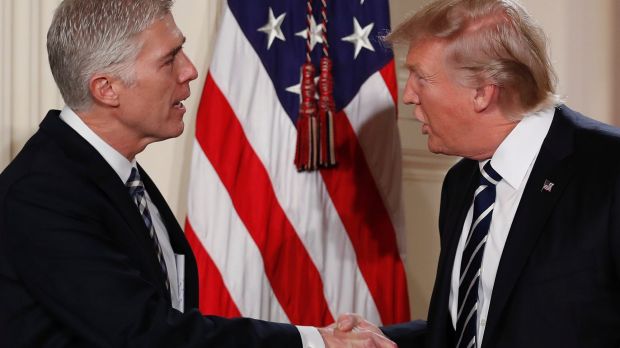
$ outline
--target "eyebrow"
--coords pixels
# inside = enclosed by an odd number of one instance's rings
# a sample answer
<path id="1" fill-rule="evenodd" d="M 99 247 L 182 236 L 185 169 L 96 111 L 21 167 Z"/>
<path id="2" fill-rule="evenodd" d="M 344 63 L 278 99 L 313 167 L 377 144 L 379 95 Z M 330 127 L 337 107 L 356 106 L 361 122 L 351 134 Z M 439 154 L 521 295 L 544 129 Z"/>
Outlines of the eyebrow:
<path id="1" fill-rule="evenodd" d="M 408 71 L 413 72 L 420 74 L 423 74 L 423 71 L 418 64 L 412 64 L 406 63 L 403 65 Z"/>
<path id="2" fill-rule="evenodd" d="M 183 47 L 183 45 L 186 41 L 186 37 L 183 37 L 181 44 L 176 47 L 172 49 L 166 54 L 163 56 L 162 60 L 169 59 L 167 58 L 174 57 Z"/>

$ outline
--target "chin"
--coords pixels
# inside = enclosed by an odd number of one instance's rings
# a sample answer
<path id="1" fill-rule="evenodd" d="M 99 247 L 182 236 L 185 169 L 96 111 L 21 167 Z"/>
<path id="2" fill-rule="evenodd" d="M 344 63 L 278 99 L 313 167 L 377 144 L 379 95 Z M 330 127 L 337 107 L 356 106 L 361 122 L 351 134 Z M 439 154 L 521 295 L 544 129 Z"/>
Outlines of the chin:
<path id="1" fill-rule="evenodd" d="M 184 123 L 185 122 L 181 121 L 178 129 L 177 135 L 174 137 L 177 137 L 181 135 L 184 131 Z"/>
<path id="2" fill-rule="evenodd" d="M 185 127 L 180 127 L 179 129 L 172 133 L 169 134 L 171 135 L 167 138 L 174 138 L 178 137 L 183 134 L 184 128 Z"/>
<path id="3" fill-rule="evenodd" d="M 431 141 L 431 137 L 429 135 L 427 142 L 427 147 L 430 152 L 438 154 L 439 152 L 440 154 L 439 149 L 436 144 L 435 144 Z"/>
<path id="4" fill-rule="evenodd" d="M 155 137 L 159 140 L 156 141 L 162 141 L 167 139 L 179 137 L 183 132 L 184 130 L 184 125 L 181 121 L 180 125 L 174 128 L 170 128 L 163 130 Z"/>
<path id="5" fill-rule="evenodd" d="M 183 133 L 184 129 L 184 122 L 181 118 L 174 126 L 174 128 L 171 127 L 170 137 L 177 137 L 181 135 Z"/>
<path id="6" fill-rule="evenodd" d="M 428 150 L 433 153 L 438 154 L 451 155 L 451 154 L 447 152 L 445 147 L 434 144 L 429 141 L 427 144 Z"/>
<path id="7" fill-rule="evenodd" d="M 440 150 L 439 150 L 429 147 L 428 149 L 431 153 L 438 154 L 445 154 Z"/>

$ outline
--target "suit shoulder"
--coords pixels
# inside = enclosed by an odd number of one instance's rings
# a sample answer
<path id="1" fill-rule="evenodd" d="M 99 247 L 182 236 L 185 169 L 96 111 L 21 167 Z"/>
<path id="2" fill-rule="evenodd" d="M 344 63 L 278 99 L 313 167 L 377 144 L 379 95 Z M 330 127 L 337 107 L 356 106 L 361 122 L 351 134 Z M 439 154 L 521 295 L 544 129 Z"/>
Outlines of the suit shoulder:
<path id="1" fill-rule="evenodd" d="M 576 172 L 586 176 L 595 173 L 600 179 L 604 176 L 612 180 L 620 175 L 620 157 L 616 155 L 620 150 L 620 129 L 585 116 L 562 105 L 556 112 L 554 122 L 543 147 L 550 153 L 560 158 L 567 156 L 567 160 L 571 162 Z"/>
<path id="2" fill-rule="evenodd" d="M 607 152 L 620 146 L 620 128 L 613 126 L 591 118 L 565 107 L 561 107 L 560 111 L 569 121 L 575 129 L 575 144 L 579 150 L 587 150 L 601 152 Z"/>
<path id="3" fill-rule="evenodd" d="M 17 155 L 0 175 L 0 194 L 3 198 L 6 192 L 17 184 L 22 185 L 27 185 L 30 183 L 43 181 L 52 183 L 52 186 L 58 186 L 65 182 L 75 181 L 76 174 L 73 166 L 63 151 L 55 141 L 39 130 L 28 141 Z"/>
<path id="4" fill-rule="evenodd" d="M 51 140 L 39 131 L 32 136 L 0 175 L 0 182 L 4 184 L 10 179 L 23 174 L 36 167 L 35 163 L 50 156 L 45 156 L 44 152 L 49 152 L 52 148 L 50 141 Z"/>

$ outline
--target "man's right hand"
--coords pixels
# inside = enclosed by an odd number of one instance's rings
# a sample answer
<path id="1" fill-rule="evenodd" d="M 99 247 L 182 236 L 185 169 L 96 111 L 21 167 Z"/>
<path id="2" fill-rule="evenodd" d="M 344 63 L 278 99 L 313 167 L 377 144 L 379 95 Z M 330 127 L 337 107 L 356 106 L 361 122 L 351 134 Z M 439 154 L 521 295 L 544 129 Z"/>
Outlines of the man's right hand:
<path id="1" fill-rule="evenodd" d="M 318 329 L 325 343 L 325 348 L 339 347 L 392 348 L 397 348 L 396 344 L 383 335 L 380 329 L 376 326 L 365 320 L 361 316 L 354 314 L 345 314 L 340 315 L 337 322 L 327 327 Z"/>

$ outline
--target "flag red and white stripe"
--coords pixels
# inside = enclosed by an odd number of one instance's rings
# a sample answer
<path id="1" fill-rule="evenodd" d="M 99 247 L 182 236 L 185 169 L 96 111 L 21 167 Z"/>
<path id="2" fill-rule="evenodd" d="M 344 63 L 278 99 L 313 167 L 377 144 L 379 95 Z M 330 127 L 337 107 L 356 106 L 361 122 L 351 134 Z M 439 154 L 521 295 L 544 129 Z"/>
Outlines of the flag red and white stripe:
<path id="1" fill-rule="evenodd" d="M 246 38 L 230 8 L 226 8 L 198 112 L 192 159 L 188 212 L 185 230 L 198 262 L 200 287 L 200 308 L 203 313 L 232 317 L 243 316 L 296 324 L 321 326 L 331 323 L 340 312 L 357 312 L 379 325 L 409 320 L 407 288 L 400 241 L 404 230 L 401 201 L 400 145 L 395 113 L 396 85 L 393 60 L 367 79 L 353 98 L 335 117 L 336 145 L 338 152 L 338 168 L 298 174 L 294 165 L 296 134 L 295 125 L 279 101 L 273 82 L 255 50 Z"/>

